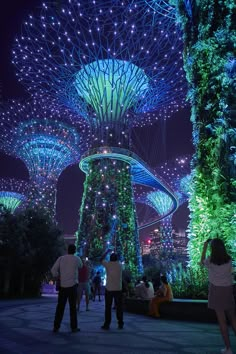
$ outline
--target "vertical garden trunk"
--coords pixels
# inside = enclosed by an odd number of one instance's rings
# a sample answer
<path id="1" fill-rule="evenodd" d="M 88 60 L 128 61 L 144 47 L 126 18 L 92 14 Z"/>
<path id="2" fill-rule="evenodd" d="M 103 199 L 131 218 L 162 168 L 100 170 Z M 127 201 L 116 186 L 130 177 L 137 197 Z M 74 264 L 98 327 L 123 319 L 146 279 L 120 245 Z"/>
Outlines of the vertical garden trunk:
<path id="1" fill-rule="evenodd" d="M 130 270 L 133 276 L 136 276 L 142 272 L 141 259 L 136 214 L 131 181 L 130 165 L 126 162 L 113 159 L 104 158 L 100 160 L 91 161 L 84 185 L 84 191 L 80 214 L 80 221 L 77 242 L 78 247 L 84 255 L 88 256 L 92 260 L 99 259 L 101 255 L 106 249 L 111 248 L 118 253 L 119 257 L 125 263 L 126 269 Z"/>
<path id="2" fill-rule="evenodd" d="M 180 0 L 178 3 L 179 19 L 183 27 L 185 47 L 184 54 L 185 68 L 189 85 L 189 96 L 192 106 L 193 139 L 196 151 L 193 160 L 193 178 L 194 188 L 189 202 L 190 212 L 190 219 L 189 232 L 190 236 L 189 249 L 191 267 L 198 267 L 203 241 L 208 238 L 219 237 L 223 239 L 235 258 L 236 211 L 235 150 L 236 131 L 235 98 L 236 89 L 235 84 L 236 67 L 235 62 L 236 22 L 235 17 L 236 5 L 235 1 L 229 0 L 223 1 L 215 0 L 193 1 L 187 5 L 186 1 Z"/>

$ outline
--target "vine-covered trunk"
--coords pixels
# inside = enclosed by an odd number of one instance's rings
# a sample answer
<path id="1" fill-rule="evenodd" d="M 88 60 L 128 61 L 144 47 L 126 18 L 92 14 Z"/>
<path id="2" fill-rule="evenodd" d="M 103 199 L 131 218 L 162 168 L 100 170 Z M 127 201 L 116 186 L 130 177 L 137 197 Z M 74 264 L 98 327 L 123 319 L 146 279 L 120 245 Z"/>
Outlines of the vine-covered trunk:
<path id="1" fill-rule="evenodd" d="M 82 253 L 87 256 L 92 260 L 97 260 L 106 249 L 111 248 L 117 253 L 122 261 L 124 261 L 126 269 L 130 270 L 135 277 L 142 272 L 138 230 L 137 223 L 131 178 L 130 165 L 126 162 L 114 159 L 104 158 L 90 162 L 89 169 L 84 185 L 84 191 L 80 213 L 80 220 L 77 240 L 77 244 Z"/>
<path id="2" fill-rule="evenodd" d="M 185 9 L 186 2 L 182 0 L 178 2 L 179 18 L 183 28 L 185 46 L 184 55 L 185 68 L 189 86 L 189 96 L 192 106 L 193 139 L 196 151 L 193 160 L 193 190 L 189 201 L 190 214 L 189 235 L 190 239 L 189 246 L 190 263 L 192 267 L 198 267 L 203 241 L 209 238 L 218 237 L 222 238 L 235 259 L 236 209 L 236 157 L 235 153 L 236 133 L 236 116 L 235 103 L 236 86 L 235 82 L 236 70 L 235 60 L 236 24 L 235 14 L 236 10 L 236 1 L 229 0 L 223 1 L 215 0 L 193 1 L 191 11 Z"/>

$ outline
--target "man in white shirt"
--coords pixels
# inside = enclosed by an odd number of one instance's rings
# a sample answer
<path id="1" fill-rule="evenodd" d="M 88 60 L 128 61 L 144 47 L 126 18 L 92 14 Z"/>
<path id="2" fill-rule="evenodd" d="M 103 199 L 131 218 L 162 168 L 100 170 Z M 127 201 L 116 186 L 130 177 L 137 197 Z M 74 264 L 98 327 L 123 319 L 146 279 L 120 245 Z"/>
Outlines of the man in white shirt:
<path id="1" fill-rule="evenodd" d="M 72 244 L 68 246 L 68 254 L 60 257 L 57 259 L 51 270 L 52 275 L 55 277 L 60 277 L 60 286 L 58 296 L 58 301 L 55 315 L 53 332 L 58 332 L 62 321 L 67 300 L 69 301 L 70 311 L 70 323 L 72 332 L 76 332 L 80 331 L 77 324 L 77 316 L 76 305 L 77 297 L 78 275 L 78 268 L 82 268 L 82 262 L 80 258 L 74 255 L 76 251 L 76 246 Z"/>
<path id="2" fill-rule="evenodd" d="M 116 313 L 118 324 L 118 329 L 123 329 L 124 324 L 123 319 L 123 312 L 122 289 L 122 265 L 118 260 L 117 253 L 112 253 L 110 257 L 110 261 L 108 262 L 104 260 L 107 254 L 112 251 L 107 250 L 101 258 L 100 260 L 102 264 L 106 270 L 107 279 L 105 291 L 105 320 L 104 324 L 101 328 L 105 330 L 109 329 L 111 321 L 111 314 L 113 298 L 114 298 L 116 307 Z"/>

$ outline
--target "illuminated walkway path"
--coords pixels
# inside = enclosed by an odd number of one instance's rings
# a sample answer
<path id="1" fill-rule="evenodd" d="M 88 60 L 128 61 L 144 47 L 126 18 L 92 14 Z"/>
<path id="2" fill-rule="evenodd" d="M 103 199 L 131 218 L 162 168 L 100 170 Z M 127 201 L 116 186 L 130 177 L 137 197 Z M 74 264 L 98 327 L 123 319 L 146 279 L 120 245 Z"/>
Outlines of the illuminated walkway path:
<path id="1" fill-rule="evenodd" d="M 79 315 L 79 324 L 82 332 L 70 334 L 68 307 L 66 309 L 61 330 L 58 334 L 52 334 L 52 327 L 57 297 L 44 297 L 36 300 L 0 301 L 0 354 L 107 354 L 218 354 L 223 346 L 217 324 L 212 324 L 174 321 L 174 320 L 153 319 L 149 317 L 125 313 L 124 319 L 125 325 L 123 330 L 118 331 L 114 312 L 110 331 L 103 331 L 99 328 L 103 322 L 104 314 L 104 302 L 92 302 L 89 312 L 84 311 L 85 303 L 80 304 L 82 311 Z M 236 339 L 232 336 L 232 343 L 236 349 Z"/>
<path id="2" fill-rule="evenodd" d="M 171 214 L 176 210 L 178 206 L 178 202 L 175 196 L 171 190 L 169 186 L 167 186 L 165 182 L 155 175 L 146 163 L 134 153 L 129 150 L 121 148 L 115 147 L 104 147 L 100 148 L 96 148 L 89 151 L 83 155 L 80 163 L 80 167 L 83 172 L 88 173 L 89 167 L 89 162 L 93 161 L 107 158 L 115 160 L 120 160 L 126 162 L 130 165 L 131 169 L 132 182 L 135 184 L 139 184 L 145 186 L 153 188 L 153 190 L 159 190 L 167 194 L 171 198 L 173 205 L 171 209 L 165 214 L 157 216 L 155 220 L 142 226 L 141 228 L 144 228 L 156 223 Z"/>

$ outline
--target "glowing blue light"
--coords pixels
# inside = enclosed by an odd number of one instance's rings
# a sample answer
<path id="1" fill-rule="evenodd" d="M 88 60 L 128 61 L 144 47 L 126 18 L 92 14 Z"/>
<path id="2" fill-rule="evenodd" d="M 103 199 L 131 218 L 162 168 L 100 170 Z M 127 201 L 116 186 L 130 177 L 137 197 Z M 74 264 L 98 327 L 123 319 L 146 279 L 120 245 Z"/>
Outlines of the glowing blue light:
<path id="1" fill-rule="evenodd" d="M 31 101 L 25 103 L 12 101 L 1 113 L 0 142 L 1 147 L 6 153 L 21 159 L 27 167 L 30 175 L 30 190 L 28 199 L 31 206 L 42 206 L 54 216 L 55 212 L 56 192 L 56 184 L 61 173 L 66 167 L 79 161 L 81 155 L 81 151 L 87 150 L 90 137 L 86 127 L 74 122 L 72 119 L 73 114 L 66 109 L 57 106 L 55 102 L 49 102 L 44 100 L 39 102 Z"/>
<path id="2" fill-rule="evenodd" d="M 25 206 L 26 206 L 27 197 L 28 189 L 28 184 L 26 181 L 13 179 L 13 178 L 5 178 L 0 179 L 0 205 L 2 205 L 12 213 L 20 207 Z"/>
<path id="3" fill-rule="evenodd" d="M 125 122 L 124 116 L 128 109 L 136 104 L 147 93 L 149 86 L 149 79 L 142 70 L 132 63 L 119 60 L 113 60 L 99 60 L 85 66 L 76 74 L 75 85 L 78 95 L 82 97 L 93 109 L 96 114 L 96 119 L 103 123 L 108 123 L 117 120 Z"/>
<path id="4" fill-rule="evenodd" d="M 160 214 L 166 214 L 173 206 L 173 202 L 171 198 L 165 193 L 160 191 L 154 191 L 156 192 L 151 192 L 147 194 L 147 204 L 148 204 L 153 208 Z"/>
<path id="5" fill-rule="evenodd" d="M 107 142 L 109 138 L 96 131 L 101 128 L 101 123 L 118 121 L 123 124 L 123 131 L 138 125 L 150 124 L 155 119 L 165 119 L 185 105 L 185 96 L 187 88 L 183 66 L 182 53 L 183 45 L 179 29 L 172 20 L 156 12 L 155 16 L 157 25 L 153 25 L 153 11 L 149 11 L 143 0 L 136 3 L 123 3 L 111 1 L 93 2 L 82 0 L 79 5 L 80 11 L 76 2 L 69 2 L 62 12 L 55 12 L 54 8 L 49 6 L 43 8 L 41 17 L 35 17 L 32 26 L 23 25 L 22 36 L 15 42 L 13 62 L 18 70 L 17 74 L 20 80 L 32 93 L 43 97 L 47 94 L 52 96 L 78 113 L 80 118 L 84 118 L 95 129 L 94 133 L 100 141 Z M 112 127 L 117 132 L 118 126 Z"/>

